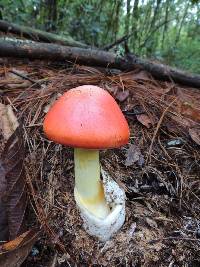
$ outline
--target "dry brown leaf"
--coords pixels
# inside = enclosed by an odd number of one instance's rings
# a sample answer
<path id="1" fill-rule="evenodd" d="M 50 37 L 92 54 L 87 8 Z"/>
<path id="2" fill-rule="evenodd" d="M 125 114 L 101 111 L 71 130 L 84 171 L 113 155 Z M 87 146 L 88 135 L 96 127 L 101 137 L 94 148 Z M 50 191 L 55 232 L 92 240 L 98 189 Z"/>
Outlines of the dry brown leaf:
<path id="1" fill-rule="evenodd" d="M 189 131 L 190 136 L 194 142 L 198 144 L 199 146 L 200 144 L 200 128 L 190 128 Z"/>
<path id="2" fill-rule="evenodd" d="M 27 203 L 27 199 L 25 181 L 25 173 L 23 164 L 24 160 L 24 151 L 22 131 L 20 127 L 18 127 L 8 140 L 6 144 L 0 160 L 0 181 L 3 183 L 0 183 L 0 213 L 4 215 L 2 218 L 0 215 L 0 228 L 3 232 L 0 232 L 0 240 L 9 240 L 13 239 L 17 236 L 23 232 L 24 224 L 24 216 Z"/>
<path id="3" fill-rule="evenodd" d="M 177 88 L 177 108 L 178 112 L 186 118 L 189 118 L 193 120 L 193 121 L 200 122 L 200 107 L 199 103 L 200 99 L 199 91 L 191 90 L 190 91 L 183 89 Z"/>
<path id="4" fill-rule="evenodd" d="M 139 164 L 139 165 L 143 165 L 144 161 L 144 159 L 143 155 L 142 155 L 139 147 L 135 145 L 130 145 L 129 149 L 127 150 L 126 157 L 125 165 L 128 166 L 130 166 L 136 162 L 140 163 Z"/>
<path id="5" fill-rule="evenodd" d="M 143 70 L 138 70 L 140 71 L 135 72 L 137 71 L 133 71 L 123 74 L 121 74 L 122 77 L 129 78 L 135 80 L 150 80 L 151 78 L 148 72 L 147 72 Z"/>
<path id="6" fill-rule="evenodd" d="M 192 104 L 187 102 L 184 102 L 180 104 L 180 113 L 186 117 L 191 119 L 197 122 L 200 122 L 200 109 L 199 109 Z"/>
<path id="7" fill-rule="evenodd" d="M 152 228 L 153 228 L 157 229 L 158 227 L 157 223 L 155 223 L 157 222 L 152 219 L 148 217 L 144 218 L 146 219 L 146 223 Z"/>
<path id="8" fill-rule="evenodd" d="M 129 90 L 126 90 L 122 91 L 118 91 L 116 95 L 115 94 L 115 98 L 121 102 L 125 101 L 128 97 L 129 95 Z"/>
<path id="9" fill-rule="evenodd" d="M 139 114 L 141 115 L 136 115 L 138 121 L 144 125 L 145 127 L 150 128 L 152 124 L 151 120 L 148 115 L 144 114 Z"/>
<path id="10" fill-rule="evenodd" d="M 194 128 L 198 127 L 198 123 L 191 120 L 182 116 L 179 116 L 171 115 L 171 120 L 169 121 L 165 124 L 168 130 L 168 131 L 173 132 L 178 134 L 180 133 L 180 129 L 179 128 L 187 129 L 188 130 L 190 128 Z"/>
<path id="11" fill-rule="evenodd" d="M 4 244 L 0 246 L 0 266 L 3 267 L 20 267 L 28 255 L 33 245 L 38 238 L 39 236 L 39 232 L 34 230 L 30 230 L 22 234 L 15 239 Z"/>
<path id="12" fill-rule="evenodd" d="M 9 105 L 5 105 L 0 103 L 0 119 L 1 117 L 0 124 L 0 129 L 2 130 L 2 134 L 3 134 L 5 140 L 8 140 L 9 138 L 13 133 L 19 125 L 17 119 L 14 114 L 11 106 Z"/>

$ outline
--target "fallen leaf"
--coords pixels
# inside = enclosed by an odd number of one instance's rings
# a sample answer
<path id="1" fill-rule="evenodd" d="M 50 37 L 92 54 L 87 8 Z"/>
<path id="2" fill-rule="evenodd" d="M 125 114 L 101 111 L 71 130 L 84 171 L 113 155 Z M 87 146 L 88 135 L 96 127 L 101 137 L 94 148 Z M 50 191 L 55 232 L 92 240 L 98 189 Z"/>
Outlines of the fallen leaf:
<path id="1" fill-rule="evenodd" d="M 198 128 L 190 128 L 189 131 L 190 136 L 195 143 L 199 145 L 200 145 L 200 129 Z"/>
<path id="2" fill-rule="evenodd" d="M 180 133 L 180 129 L 179 129 L 180 127 L 186 129 L 192 128 L 196 127 L 197 123 L 189 119 L 179 116 L 172 115 L 171 118 L 172 119 L 165 124 L 168 130 L 168 131 L 173 132 L 178 134 Z"/>
<path id="3" fill-rule="evenodd" d="M 139 147 L 135 145 L 130 145 L 129 149 L 127 150 L 126 157 L 125 165 L 127 166 L 131 166 L 132 165 L 136 162 L 138 162 L 140 166 L 142 166 L 144 162 L 144 158 L 143 155 L 142 155 Z"/>
<path id="4" fill-rule="evenodd" d="M 28 255 L 33 245 L 38 238 L 40 233 L 38 231 L 34 230 L 30 230 L 22 234 L 13 240 L 10 241 L 0 246 L 0 266 L 3 267 L 20 267 Z"/>
<path id="5" fill-rule="evenodd" d="M 0 229 L 2 230 L 0 233 L 0 240 L 9 240 L 13 239 L 17 236 L 23 232 L 24 224 L 24 217 L 27 203 L 27 199 L 25 181 L 25 173 L 23 164 L 24 160 L 24 151 L 22 131 L 21 127 L 18 127 L 8 140 L 6 144 L 0 160 L 0 214 L 6 215 L 6 222 L 5 220 L 5 216 L 0 216 Z"/>
<path id="6" fill-rule="evenodd" d="M 134 74 L 133 75 L 134 80 L 150 80 L 151 78 L 148 72 L 144 71 L 145 70 L 140 70 L 140 71 Z"/>
<path id="7" fill-rule="evenodd" d="M 180 114 L 184 115 L 184 116 L 193 120 L 193 121 L 200 122 L 200 109 L 195 106 L 194 104 L 187 102 L 182 102 L 180 103 L 179 104 L 179 110 Z"/>
<path id="8" fill-rule="evenodd" d="M 144 125 L 145 127 L 150 128 L 152 124 L 151 120 L 148 115 L 144 114 L 139 114 L 141 115 L 136 115 L 138 121 Z"/>
<path id="9" fill-rule="evenodd" d="M 129 90 L 125 90 L 123 91 L 118 91 L 115 97 L 115 98 L 121 102 L 125 101 L 128 97 L 129 95 Z"/>
<path id="10" fill-rule="evenodd" d="M 155 223 L 157 222 L 152 219 L 148 217 L 146 217 L 146 223 L 151 227 L 157 229 L 158 227 L 157 223 Z"/>
<path id="11" fill-rule="evenodd" d="M 1 131 L 2 129 L 2 133 L 3 135 L 5 140 L 8 140 L 9 138 L 19 125 L 17 119 L 14 114 L 11 106 L 9 105 L 5 105 L 0 103 L 0 119 L 1 117 L 0 126 Z"/>

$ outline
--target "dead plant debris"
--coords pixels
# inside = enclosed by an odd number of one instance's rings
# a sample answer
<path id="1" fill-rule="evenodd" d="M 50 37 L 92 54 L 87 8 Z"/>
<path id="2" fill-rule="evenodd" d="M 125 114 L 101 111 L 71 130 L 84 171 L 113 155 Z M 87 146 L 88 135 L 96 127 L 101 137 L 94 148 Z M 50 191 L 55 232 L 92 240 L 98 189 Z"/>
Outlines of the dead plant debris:
<path id="1" fill-rule="evenodd" d="M 27 259 L 27 266 L 46 266 L 56 261 L 57 266 L 140 266 L 200 266 L 200 155 L 199 150 L 200 94 L 198 89 L 189 88 L 166 82 L 156 81 L 148 73 L 139 70 L 123 73 L 118 71 L 75 65 L 71 66 L 64 63 L 60 64 L 37 61 L 3 59 L 0 64 L 0 85 L 1 103 L 12 107 L 18 117 L 23 123 L 23 132 L 25 143 L 25 165 L 27 176 L 28 191 L 30 198 L 28 225 L 42 225 L 45 232 L 44 236 L 38 241 Z M 102 244 L 90 236 L 82 229 L 82 222 L 75 205 L 73 194 L 74 181 L 73 174 L 73 151 L 69 148 L 54 143 L 46 139 L 43 133 L 42 125 L 45 114 L 50 106 L 60 94 L 69 89 L 84 84 L 98 85 L 109 91 L 119 103 L 130 125 L 131 135 L 129 145 L 119 149 L 101 151 L 101 163 L 106 171 L 125 189 L 127 198 L 126 205 L 126 221 L 121 231 L 112 239 Z M 22 75 L 16 78 L 8 74 L 12 70 Z M 2 152 L 4 144 L 2 140 L 0 148 Z M 23 79 L 22 74 L 30 79 Z M 141 157 L 143 162 L 138 164 Z M 137 114 L 144 114 L 138 118 Z M 181 140 L 178 144 L 175 140 Z"/>
<path id="2" fill-rule="evenodd" d="M 32 229 L 32 230 L 27 231 L 14 239 L 14 240 L 8 242 L 2 245 L 0 245 L 0 266 L 3 267 L 20 267 L 30 252 L 33 245 L 39 236 L 39 232 Z"/>

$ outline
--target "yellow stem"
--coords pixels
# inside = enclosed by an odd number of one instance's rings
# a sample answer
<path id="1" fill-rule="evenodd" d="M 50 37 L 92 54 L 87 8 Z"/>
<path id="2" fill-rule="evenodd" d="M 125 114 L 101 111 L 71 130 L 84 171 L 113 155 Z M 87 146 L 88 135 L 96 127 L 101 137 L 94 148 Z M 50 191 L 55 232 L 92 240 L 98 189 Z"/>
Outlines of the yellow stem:
<path id="1" fill-rule="evenodd" d="M 104 192 L 101 180 L 100 179 L 99 150 L 94 150 L 75 148 L 74 152 L 75 170 L 75 194 L 81 204 L 87 208 L 91 213 L 99 218 L 105 218 L 109 214 L 110 210 L 105 200 Z"/>

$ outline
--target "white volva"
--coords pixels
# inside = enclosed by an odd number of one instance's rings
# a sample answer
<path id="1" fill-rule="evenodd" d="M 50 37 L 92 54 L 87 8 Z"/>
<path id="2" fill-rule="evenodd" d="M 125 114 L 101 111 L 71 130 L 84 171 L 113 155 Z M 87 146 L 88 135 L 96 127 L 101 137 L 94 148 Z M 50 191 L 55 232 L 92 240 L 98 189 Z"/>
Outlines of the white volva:
<path id="1" fill-rule="evenodd" d="M 99 240 L 104 241 L 108 240 L 114 233 L 118 231 L 123 224 L 125 219 L 125 194 L 123 190 L 119 187 L 117 183 L 110 178 L 105 172 L 106 171 L 101 170 L 102 178 L 102 182 L 100 179 L 99 150 L 83 149 L 76 148 L 74 152 L 75 170 L 75 188 L 74 193 L 76 202 L 79 208 L 82 218 L 84 222 L 84 227 L 87 232 L 91 235 L 96 236 Z"/>

